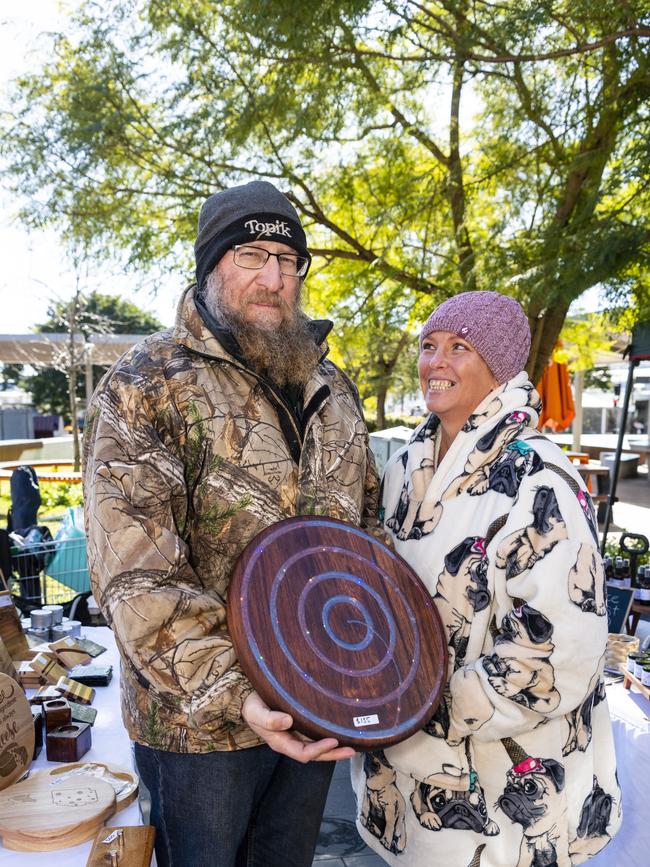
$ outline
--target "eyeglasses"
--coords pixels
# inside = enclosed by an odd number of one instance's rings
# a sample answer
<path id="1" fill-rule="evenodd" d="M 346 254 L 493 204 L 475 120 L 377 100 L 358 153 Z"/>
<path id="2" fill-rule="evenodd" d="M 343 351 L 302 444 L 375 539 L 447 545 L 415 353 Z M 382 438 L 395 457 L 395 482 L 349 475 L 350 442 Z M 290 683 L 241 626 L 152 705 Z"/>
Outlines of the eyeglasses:
<path id="1" fill-rule="evenodd" d="M 299 255 L 283 253 L 277 254 L 258 247 L 246 245 L 234 245 L 233 250 L 233 260 L 236 265 L 245 269 L 258 270 L 262 269 L 268 261 L 271 255 L 277 258 L 280 271 L 284 276 L 305 277 L 309 269 L 310 259 Z"/>

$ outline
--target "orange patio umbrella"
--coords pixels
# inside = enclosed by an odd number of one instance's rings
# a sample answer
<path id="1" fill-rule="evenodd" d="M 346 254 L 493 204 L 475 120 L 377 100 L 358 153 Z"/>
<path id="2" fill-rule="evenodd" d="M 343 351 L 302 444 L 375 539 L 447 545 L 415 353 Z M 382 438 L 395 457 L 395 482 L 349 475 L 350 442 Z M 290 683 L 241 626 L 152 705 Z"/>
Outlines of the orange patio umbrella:
<path id="1" fill-rule="evenodd" d="M 570 384 L 568 366 L 563 363 L 551 361 L 547 366 L 537 387 L 542 403 L 542 410 L 538 429 L 545 427 L 556 433 L 565 430 L 571 423 L 575 416 L 575 407 Z"/>

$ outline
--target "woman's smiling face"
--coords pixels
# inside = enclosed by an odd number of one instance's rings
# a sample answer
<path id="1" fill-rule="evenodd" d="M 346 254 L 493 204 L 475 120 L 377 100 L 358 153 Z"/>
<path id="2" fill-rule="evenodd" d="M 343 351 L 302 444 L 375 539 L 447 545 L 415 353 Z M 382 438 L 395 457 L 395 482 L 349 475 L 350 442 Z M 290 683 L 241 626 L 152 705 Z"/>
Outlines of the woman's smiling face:
<path id="1" fill-rule="evenodd" d="M 452 332 L 436 331 L 426 336 L 422 342 L 418 365 L 420 383 L 427 408 L 438 416 L 445 425 L 459 430 L 471 414 L 481 402 L 499 383 L 483 359 L 470 343 Z"/>

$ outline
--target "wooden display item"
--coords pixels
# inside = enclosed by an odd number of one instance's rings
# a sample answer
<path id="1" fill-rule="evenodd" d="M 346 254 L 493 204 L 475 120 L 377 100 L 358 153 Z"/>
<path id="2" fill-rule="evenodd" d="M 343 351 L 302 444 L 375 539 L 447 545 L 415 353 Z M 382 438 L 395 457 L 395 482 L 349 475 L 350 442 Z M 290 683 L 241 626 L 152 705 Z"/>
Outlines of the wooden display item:
<path id="1" fill-rule="evenodd" d="M 48 761 L 65 762 L 77 762 L 89 751 L 92 745 L 91 726 L 85 723 L 72 723 L 60 727 L 46 734 L 46 753 Z"/>
<path id="2" fill-rule="evenodd" d="M 69 725 L 72 721 L 72 713 L 71 708 L 66 699 L 60 698 L 44 702 L 42 706 L 43 708 L 46 734 L 59 727 Z"/>
<path id="3" fill-rule="evenodd" d="M 41 706 L 37 705 L 30 705 L 34 726 L 34 736 L 35 738 L 33 754 L 33 760 L 35 760 L 40 753 L 43 747 L 43 711 Z"/>
<path id="4" fill-rule="evenodd" d="M 291 713 L 296 730 L 312 738 L 336 737 L 340 744 L 367 751 L 398 743 L 417 731 L 431 717 L 441 698 L 447 675 L 447 652 L 444 628 L 428 591 L 402 557 L 355 526 L 330 518 L 302 517 L 284 520 L 264 530 L 249 543 L 235 565 L 228 591 L 228 626 L 241 666 L 269 707 Z"/>
<path id="5" fill-rule="evenodd" d="M 30 662 L 31 669 L 38 673 L 50 684 L 56 685 L 61 678 L 66 676 L 66 670 L 57 661 L 55 656 L 45 652 L 40 652 Z"/>
<path id="6" fill-rule="evenodd" d="M 58 680 L 56 684 L 58 690 L 64 697 L 81 704 L 88 705 L 92 704 L 96 693 L 94 688 L 82 684 L 65 676 L 61 676 Z"/>
<path id="7" fill-rule="evenodd" d="M 50 643 L 50 648 L 56 655 L 60 663 L 68 669 L 72 668 L 77 665 L 85 665 L 91 662 L 92 657 L 79 646 L 74 638 L 68 636 Z"/>
<path id="8" fill-rule="evenodd" d="M 19 682 L 26 689 L 37 689 L 43 685 L 46 685 L 47 682 L 44 676 L 33 668 L 30 661 L 26 660 L 18 661 L 17 673 Z"/>
<path id="9" fill-rule="evenodd" d="M 51 769 L 47 772 L 52 778 L 73 779 L 78 775 L 91 775 L 109 783 L 116 789 L 116 812 L 120 811 L 132 803 L 138 795 L 139 779 L 135 771 L 121 766 L 100 762 L 88 761 L 68 764 Z M 117 788 L 114 783 L 110 782 L 109 777 L 113 777 L 119 784 Z"/>
<path id="10" fill-rule="evenodd" d="M 34 724 L 29 703 L 19 684 L 7 675 L 0 673 L 0 790 L 4 790 L 21 777 L 28 769 L 33 759 L 35 740 Z"/>
<path id="11" fill-rule="evenodd" d="M 58 782 L 54 785 L 48 773 L 36 773 L 31 778 L 0 793 L 0 835 L 6 848 L 22 851 L 48 851 L 77 845 L 94 837 L 99 826 L 115 811 L 115 792 L 107 782 L 91 777 L 77 777 L 72 780 Z"/>
<path id="12" fill-rule="evenodd" d="M 18 676 L 16 668 L 12 659 L 1 637 L 0 638 L 0 672 L 7 675 L 18 682 Z"/>
<path id="13" fill-rule="evenodd" d="M 20 616 L 11 598 L 11 594 L 7 591 L 0 591 L 0 636 L 13 661 L 29 658 L 29 646 L 20 621 Z"/>
<path id="14" fill-rule="evenodd" d="M 55 686 L 46 684 L 39 687 L 37 692 L 29 698 L 30 704 L 42 704 L 47 701 L 61 698 L 61 694 Z"/>
<path id="15" fill-rule="evenodd" d="M 155 841 L 155 828 L 151 826 L 121 826 L 116 828 L 103 828 L 97 834 L 86 867 L 110 867 L 111 862 L 110 851 L 118 852 L 117 864 L 121 867 L 150 867 Z"/>
<path id="16" fill-rule="evenodd" d="M 625 689 L 629 690 L 633 684 L 642 694 L 646 699 L 650 700 L 650 688 L 642 684 L 643 683 L 629 671 L 623 671 Z"/>

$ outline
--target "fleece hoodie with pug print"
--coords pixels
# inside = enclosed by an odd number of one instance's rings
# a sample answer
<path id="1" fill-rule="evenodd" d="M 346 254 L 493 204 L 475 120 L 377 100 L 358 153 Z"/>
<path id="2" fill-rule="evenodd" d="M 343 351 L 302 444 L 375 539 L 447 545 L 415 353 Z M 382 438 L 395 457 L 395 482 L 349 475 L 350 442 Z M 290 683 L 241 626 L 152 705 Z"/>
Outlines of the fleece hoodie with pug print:
<path id="1" fill-rule="evenodd" d="M 622 815 L 612 734 L 602 674 L 607 627 L 604 577 L 593 506 L 578 474 L 558 447 L 537 432 L 539 398 L 524 371 L 492 391 L 474 411 L 438 466 L 440 421 L 432 414 L 416 429 L 409 443 L 391 458 L 384 474 L 381 515 L 398 551 L 416 571 L 434 599 L 445 629 L 449 652 L 448 684 L 442 703 L 426 727 L 402 744 L 353 759 L 352 778 L 358 805 L 358 828 L 364 840 L 391 865 L 458 867 L 535 867 L 580 864 L 604 847 L 619 828 Z"/>

